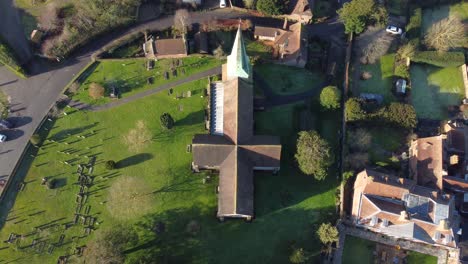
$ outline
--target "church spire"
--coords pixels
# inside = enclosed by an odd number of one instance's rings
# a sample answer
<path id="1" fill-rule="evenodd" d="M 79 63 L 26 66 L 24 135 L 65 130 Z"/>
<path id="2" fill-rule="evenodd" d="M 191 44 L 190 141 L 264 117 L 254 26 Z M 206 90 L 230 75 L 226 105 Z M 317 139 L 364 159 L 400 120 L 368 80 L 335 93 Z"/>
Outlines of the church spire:
<path id="1" fill-rule="evenodd" d="M 234 43 L 231 53 L 228 57 L 227 66 L 227 75 L 228 79 L 236 77 L 247 78 L 251 77 L 251 67 L 249 59 L 247 55 L 246 48 L 242 36 L 241 25 L 239 25 Z"/>

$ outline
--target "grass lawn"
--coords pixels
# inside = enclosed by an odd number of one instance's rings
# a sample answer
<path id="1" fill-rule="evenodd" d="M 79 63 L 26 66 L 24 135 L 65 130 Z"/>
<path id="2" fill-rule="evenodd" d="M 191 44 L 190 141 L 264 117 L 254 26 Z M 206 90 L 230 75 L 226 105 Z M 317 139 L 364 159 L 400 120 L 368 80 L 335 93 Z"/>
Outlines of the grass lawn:
<path id="1" fill-rule="evenodd" d="M 414 105 L 418 118 L 438 119 L 441 120 L 447 118 L 447 107 L 451 105 L 459 105 L 464 95 L 463 83 L 460 69 L 456 67 L 443 68 L 439 68 L 426 65 L 414 64 L 411 67 L 411 81 L 412 85 L 411 90 L 412 104 Z"/>
<path id="2" fill-rule="evenodd" d="M 346 236 L 343 254 L 342 263 L 345 264 L 357 264 L 355 263 L 364 264 L 370 264 L 374 263 L 373 252 L 376 246 L 374 242 L 355 237 L 351 236 Z"/>
<path id="3" fill-rule="evenodd" d="M 389 54 L 382 56 L 380 60 L 373 64 L 361 65 L 361 73 L 366 71 L 371 73 L 372 77 L 367 80 L 358 80 L 359 89 L 361 93 L 374 93 L 383 95 L 385 103 L 395 101 L 395 97 L 392 92 L 393 86 L 392 80 L 393 74 L 393 69 L 395 54 Z"/>
<path id="4" fill-rule="evenodd" d="M 174 67 L 177 71 L 177 76 L 174 76 L 171 69 L 177 60 L 167 59 L 157 61 L 155 67 L 151 70 L 146 70 L 146 60 L 138 60 L 100 61 L 85 74 L 90 74 L 86 79 L 82 80 L 82 84 L 77 93 L 73 97 L 74 100 L 78 100 L 85 103 L 92 104 L 104 104 L 113 100 L 108 97 L 112 85 L 118 87 L 123 98 L 148 89 L 157 87 L 163 84 L 172 82 L 176 80 L 186 78 L 193 74 L 205 71 L 221 65 L 222 61 L 210 56 L 191 56 L 182 59 L 182 66 Z M 102 85 L 106 88 L 106 96 L 100 99 L 95 100 L 89 97 L 88 87 L 93 81 Z M 154 81 L 151 85 L 147 81 L 149 77 L 153 77 Z M 166 80 L 164 76 L 167 71 L 170 77 Z"/>
<path id="5" fill-rule="evenodd" d="M 406 259 L 408 264 L 436 264 L 438 261 L 437 257 L 431 255 L 427 255 L 422 253 L 411 251 L 410 250 Z"/>
<path id="6" fill-rule="evenodd" d="M 204 115 L 205 99 L 199 96 L 207 85 L 207 80 L 199 80 L 176 88 L 175 92 L 190 90 L 195 96 L 178 100 L 166 93 L 160 93 L 102 112 L 92 112 L 78 111 L 66 108 L 69 114 L 45 125 L 49 129 L 40 131 L 48 139 L 38 151 L 36 158 L 31 157 L 36 151 L 31 149 L 15 177 L 20 179 L 25 177 L 26 187 L 18 196 L 11 212 L 7 215 L 7 207 L 1 207 L 0 216 L 8 219 L 0 232 L 1 239 L 6 240 L 10 233 L 23 234 L 24 238 L 17 244 L 5 244 L 0 251 L 0 259 L 6 262 L 23 263 L 55 263 L 58 257 L 72 252 L 76 246 L 86 245 L 101 228 L 111 228 L 121 221 L 135 228 L 139 235 L 139 244 L 127 251 L 128 258 L 133 260 L 142 255 L 164 258 L 170 263 L 239 263 L 240 258 L 246 263 L 287 263 L 292 244 L 302 247 L 313 255 L 318 257 L 321 245 L 314 236 L 316 222 L 334 219 L 336 183 L 333 176 L 320 183 L 298 172 L 293 156 L 297 127 L 294 115 L 296 105 L 286 105 L 255 114 L 256 134 L 271 134 L 281 136 L 283 147 L 281 170 L 279 174 L 257 173 L 255 179 L 255 201 L 256 219 L 250 224 L 239 221 L 218 222 L 215 217 L 217 202 L 215 190 L 218 181 L 216 175 L 211 183 L 202 184 L 203 174 L 193 174 L 190 170 L 192 155 L 185 150 L 195 133 L 204 133 Z M 120 220 L 108 210 L 109 191 L 115 182 L 125 176 L 138 177 L 151 191 L 151 208 L 145 216 L 126 220 Z M 97 218 L 96 230 L 86 237 L 82 223 L 64 230 L 63 224 L 73 221 L 76 205 L 75 200 L 80 186 L 73 184 L 77 181 L 76 164 L 88 162 L 86 156 L 97 155 L 97 161 L 94 172 L 95 179 L 85 206 L 90 205 L 90 215 Z M 127 138 L 135 127 L 150 134 L 152 139 L 139 144 L 139 152 L 130 151 Z M 158 117 L 164 112 L 169 112 L 177 122 L 171 131 L 162 130 Z M 50 190 L 40 184 L 43 176 L 58 180 L 57 188 Z M 157 235 L 148 230 L 156 221 L 162 221 L 166 227 L 164 233 Z M 197 221 L 201 228 L 197 235 L 187 233 L 187 224 L 191 221 Z M 44 253 L 29 247 L 34 238 L 44 242 Z M 117 161 L 118 169 L 111 171 L 105 170 L 103 162 L 111 159 Z M 64 243 L 53 250 L 51 254 L 46 253 L 52 243 L 57 243 L 61 234 L 65 235 Z M 33 231 L 37 226 L 43 226 L 42 231 Z M 123 202 L 122 209 L 128 205 Z M 143 122 L 143 128 L 137 124 Z"/>
<path id="7" fill-rule="evenodd" d="M 325 80 L 324 76 L 320 73 L 294 67 L 282 65 L 265 63 L 254 66 L 254 70 L 255 74 L 259 74 L 273 92 L 280 95 L 293 94 L 304 92 L 310 89 L 323 88 L 321 85 Z M 256 89 L 259 89 L 258 84 Z"/>
<path id="8" fill-rule="evenodd" d="M 423 9 L 423 15 L 422 36 L 426 35 L 425 34 L 432 24 L 453 15 L 458 16 L 463 21 L 468 19 L 468 2 L 462 1 L 452 5 L 445 5 L 440 7 L 432 8 L 427 8 Z"/>
<path id="9" fill-rule="evenodd" d="M 402 148 L 405 142 L 407 134 L 400 129 L 392 127 L 387 127 L 383 130 L 382 127 L 374 127 L 369 129 L 372 136 L 372 146 L 369 152 L 369 158 L 371 163 L 381 166 L 398 165 L 390 159 L 392 156 L 392 152 L 397 152 L 401 148 Z"/>
<path id="10" fill-rule="evenodd" d="M 243 33 L 243 37 L 246 47 L 247 53 L 251 58 L 257 56 L 263 59 L 271 59 L 272 55 L 272 49 L 270 46 L 264 45 L 261 41 L 257 41 L 253 40 L 253 36 L 249 33 L 244 31 Z M 209 33 L 209 40 L 212 47 L 216 47 L 219 45 L 221 45 L 226 55 L 230 55 L 237 31 L 214 31 Z"/>

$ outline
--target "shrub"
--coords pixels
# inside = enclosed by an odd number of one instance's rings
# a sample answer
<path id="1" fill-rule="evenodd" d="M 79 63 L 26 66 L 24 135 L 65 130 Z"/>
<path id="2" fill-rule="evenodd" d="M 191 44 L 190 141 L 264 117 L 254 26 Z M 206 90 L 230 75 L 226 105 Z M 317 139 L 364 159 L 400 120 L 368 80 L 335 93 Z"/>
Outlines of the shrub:
<path id="1" fill-rule="evenodd" d="M 109 160 L 105 162 L 105 168 L 108 170 L 112 170 L 116 168 L 116 162 L 112 160 Z"/>
<path id="2" fill-rule="evenodd" d="M 418 8 L 414 9 L 409 21 L 409 22 L 406 27 L 406 36 L 410 39 L 415 39 L 419 40 L 416 42 L 419 42 L 420 34 L 421 36 L 422 16 L 422 10 L 421 8 Z M 419 44 L 420 43 L 413 43 L 418 45 L 415 47 L 419 46 Z"/>
<path id="3" fill-rule="evenodd" d="M 327 170 L 329 166 L 333 163 L 333 156 L 330 148 L 326 140 L 322 139 L 319 134 L 315 131 L 299 131 L 299 137 L 297 141 L 297 151 L 295 157 L 297 161 L 302 172 L 308 175 L 314 175 L 314 178 L 318 180 L 323 180 L 327 175 Z"/>
<path id="4" fill-rule="evenodd" d="M 278 0 L 258 0 L 256 6 L 258 11 L 259 11 L 267 15 L 280 15 L 282 14 L 285 7 L 285 5 L 286 1 Z"/>
<path id="5" fill-rule="evenodd" d="M 345 106 L 346 112 L 345 110 L 346 117 L 346 121 L 357 121 L 365 119 L 368 116 L 362 107 L 361 102 L 359 99 L 355 98 L 349 98 L 345 104 Z"/>
<path id="6" fill-rule="evenodd" d="M 40 144 L 41 142 L 41 138 L 39 134 L 33 134 L 30 139 L 31 144 L 35 145 L 36 146 Z"/>
<path id="7" fill-rule="evenodd" d="M 104 96 L 105 90 L 106 89 L 102 86 L 94 82 L 90 84 L 89 89 L 89 96 L 94 99 L 98 99 Z"/>
<path id="8" fill-rule="evenodd" d="M 322 223 L 318 229 L 317 231 L 317 235 L 322 243 L 325 244 L 329 244 L 335 242 L 337 242 L 339 237 L 339 233 L 337 228 L 329 223 Z"/>
<path id="9" fill-rule="evenodd" d="M 322 106 L 323 107 L 327 109 L 336 109 L 340 107 L 341 92 L 340 91 L 336 86 L 328 86 L 322 89 L 320 96 L 320 102 Z"/>
<path id="10" fill-rule="evenodd" d="M 384 107 L 379 111 L 378 116 L 384 121 L 399 126 L 403 128 L 412 129 L 416 127 L 417 123 L 417 118 L 416 113 L 413 106 L 408 104 L 401 103 L 397 103 L 393 102 L 388 106 Z"/>
<path id="11" fill-rule="evenodd" d="M 423 52 L 418 52 L 413 56 L 412 61 L 422 63 L 424 63 L 440 67 L 456 67 L 464 64 L 465 60 L 464 54 L 461 52 L 447 52 L 427 51 L 421 51 Z"/>
<path id="12" fill-rule="evenodd" d="M 57 181 L 56 179 L 52 179 L 48 181 L 47 181 L 46 185 L 48 189 L 54 189 L 56 185 Z"/>
<path id="13" fill-rule="evenodd" d="M 370 16 L 375 13 L 375 4 L 374 0 L 354 0 L 344 4 L 342 8 L 337 11 L 340 19 L 344 23 L 345 27 L 345 33 L 356 33 L 358 34 L 364 31 L 365 28 L 370 19 Z"/>
<path id="14" fill-rule="evenodd" d="M 255 2 L 257 1 L 253 0 L 243 0 L 244 6 L 245 8 L 250 9 L 254 9 L 255 7 Z"/>
<path id="15" fill-rule="evenodd" d="M 397 62 L 395 67 L 394 74 L 396 76 L 401 77 L 405 79 L 410 79 L 410 76 L 409 67 L 405 66 L 407 65 L 401 62 Z"/>
<path id="16" fill-rule="evenodd" d="M 296 264 L 305 263 L 309 258 L 303 248 L 294 248 L 292 253 L 289 258 L 290 262 L 294 264 Z"/>
<path id="17" fill-rule="evenodd" d="M 160 117 L 161 126 L 166 129 L 171 129 L 174 125 L 174 120 L 171 115 L 167 113 L 163 113 Z"/>

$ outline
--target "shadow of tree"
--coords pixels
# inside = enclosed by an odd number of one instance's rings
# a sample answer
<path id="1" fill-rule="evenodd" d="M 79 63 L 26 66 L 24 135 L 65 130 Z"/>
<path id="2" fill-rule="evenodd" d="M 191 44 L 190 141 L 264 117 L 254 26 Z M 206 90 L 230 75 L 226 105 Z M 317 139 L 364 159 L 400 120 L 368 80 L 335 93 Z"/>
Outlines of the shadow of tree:
<path id="1" fill-rule="evenodd" d="M 153 158 L 153 155 L 148 153 L 142 153 L 138 154 L 128 157 L 117 162 L 116 167 L 119 168 L 123 168 L 128 167 L 142 163 Z"/>
<path id="2" fill-rule="evenodd" d="M 201 123 L 204 119 L 204 110 L 198 110 L 200 111 L 192 112 L 191 112 L 183 118 L 175 122 L 175 126 L 187 126 Z"/>

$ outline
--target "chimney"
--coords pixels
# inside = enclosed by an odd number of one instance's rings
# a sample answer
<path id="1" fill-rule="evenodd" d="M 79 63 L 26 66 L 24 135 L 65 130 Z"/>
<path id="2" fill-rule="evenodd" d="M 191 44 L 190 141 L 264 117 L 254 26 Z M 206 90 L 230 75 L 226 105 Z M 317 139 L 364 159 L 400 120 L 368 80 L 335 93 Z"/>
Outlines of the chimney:
<path id="1" fill-rule="evenodd" d="M 439 221 L 439 226 L 438 224 L 437 230 L 442 231 L 448 230 L 449 229 L 447 220 L 445 219 L 443 219 Z"/>
<path id="2" fill-rule="evenodd" d="M 283 30 L 287 30 L 288 21 L 286 17 L 285 17 L 283 26 Z"/>
<path id="3" fill-rule="evenodd" d="M 401 211 L 400 213 L 400 217 L 397 219 L 400 221 L 407 221 L 409 220 L 408 213 L 405 211 Z"/>

